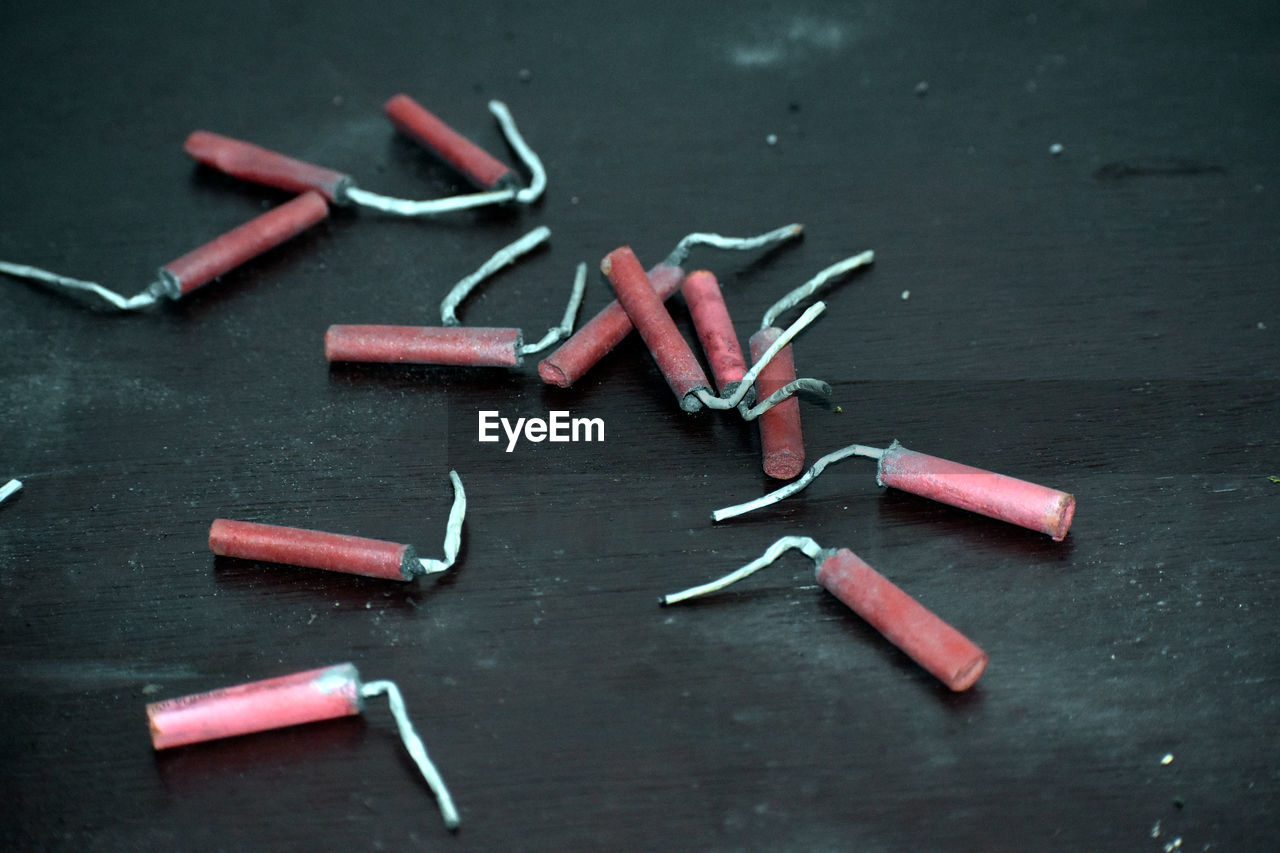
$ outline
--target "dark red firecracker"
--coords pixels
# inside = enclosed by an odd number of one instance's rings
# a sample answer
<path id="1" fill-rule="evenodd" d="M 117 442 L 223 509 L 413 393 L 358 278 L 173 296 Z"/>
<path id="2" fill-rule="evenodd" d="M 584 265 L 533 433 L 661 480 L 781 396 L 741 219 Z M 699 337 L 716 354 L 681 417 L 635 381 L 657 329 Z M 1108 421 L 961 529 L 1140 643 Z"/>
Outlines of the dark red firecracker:
<path id="1" fill-rule="evenodd" d="M 459 133 L 406 94 L 397 94 L 386 102 L 384 110 L 398 130 L 433 152 L 449 164 L 479 189 L 503 189 L 519 184 L 516 174 L 511 168 Z"/>
<path id="2" fill-rule="evenodd" d="M 691 412 L 699 410 L 704 406 L 695 393 L 700 389 L 709 391 L 710 383 L 688 344 L 680 333 L 660 297 L 654 290 L 644 269 L 630 247 L 621 247 L 608 254 L 601 263 L 601 268 L 613 287 L 619 301 L 644 341 L 683 409 Z"/>

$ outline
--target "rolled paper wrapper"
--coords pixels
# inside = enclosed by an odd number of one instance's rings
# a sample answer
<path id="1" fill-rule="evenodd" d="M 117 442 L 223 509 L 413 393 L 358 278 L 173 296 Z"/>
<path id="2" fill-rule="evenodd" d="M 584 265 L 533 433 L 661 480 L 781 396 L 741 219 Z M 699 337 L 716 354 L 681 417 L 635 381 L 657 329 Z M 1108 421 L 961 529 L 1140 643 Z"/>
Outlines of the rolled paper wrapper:
<path id="1" fill-rule="evenodd" d="M 777 479 L 790 479 L 800 474 L 804 468 L 805 454 L 798 399 L 792 396 L 759 416 L 762 448 L 763 469 L 766 474 Z M 782 349 L 757 377 L 756 388 L 758 399 L 763 400 L 796 378 L 792 349 L 789 345 Z M 782 329 L 771 326 L 757 331 L 748 342 L 753 363 L 757 361 L 782 333 Z"/>
<path id="2" fill-rule="evenodd" d="M 1057 542 L 1067 535 L 1075 510 L 1075 499 L 1073 495 L 1018 479 L 909 450 L 894 441 L 879 461 L 877 479 L 879 485 L 892 487 L 1050 535 Z"/>
<path id="3" fill-rule="evenodd" d="M 817 568 L 817 582 L 857 613 L 896 646 L 954 691 L 965 691 L 976 682 L 986 667 L 988 655 L 970 640 L 873 569 L 848 549 L 840 549 L 826 558 Z"/>
<path id="4" fill-rule="evenodd" d="M 421 564 L 412 546 L 367 538 L 256 523 L 216 519 L 211 526 L 209 534 L 209 547 L 215 555 L 261 561 L 403 581 L 415 577 Z"/>
<path id="5" fill-rule="evenodd" d="M 522 342 L 521 330 L 515 329 L 471 327 L 432 327 L 369 325 L 332 325 L 325 334 L 325 356 L 328 361 L 514 367 L 519 366 L 524 359 L 519 352 Z"/>
<path id="6" fill-rule="evenodd" d="M 304 193 L 310 190 L 320 193 L 330 202 L 341 203 L 343 190 L 353 184 L 353 179 L 348 175 L 287 156 L 247 142 L 207 131 L 197 130 L 190 134 L 184 144 L 184 149 L 189 156 L 203 164 L 240 179 L 296 193 Z"/>
<path id="7" fill-rule="evenodd" d="M 710 390 L 710 383 L 688 344 L 681 335 L 660 297 L 653 288 L 641 264 L 629 247 L 619 247 L 604 258 L 601 268 L 610 281 L 620 302 L 641 336 L 683 409 L 687 411 L 697 411 L 703 406 L 693 392 L 700 388 Z"/>
<path id="8" fill-rule="evenodd" d="M 570 387 L 624 339 L 634 326 L 622 305 L 616 299 L 610 303 L 551 354 L 538 363 L 538 372 L 544 382 L 561 387 Z M 658 264 L 647 272 L 650 282 L 659 299 L 664 302 L 679 289 L 684 272 L 681 267 L 668 264 Z"/>
<path id="9" fill-rule="evenodd" d="M 433 152 L 448 163 L 477 187 L 483 189 L 503 189 L 516 186 L 519 182 L 513 170 L 450 127 L 407 95 L 397 94 L 387 101 L 383 109 L 399 131 Z"/>
<path id="10" fill-rule="evenodd" d="M 719 284 L 714 275 L 705 269 L 689 273 L 681 286 L 681 292 L 689 309 L 702 346 L 722 396 L 733 392 L 748 370 L 745 359 Z"/>
<path id="11" fill-rule="evenodd" d="M 354 665 L 346 663 L 148 704 L 146 708 L 153 744 L 156 750 L 339 717 L 359 714 L 362 708 L 359 673 Z"/>
<path id="12" fill-rule="evenodd" d="M 186 294 L 296 235 L 325 218 L 328 212 L 328 205 L 322 196 L 315 192 L 307 192 L 259 216 L 160 268 L 160 275 L 174 297 Z"/>

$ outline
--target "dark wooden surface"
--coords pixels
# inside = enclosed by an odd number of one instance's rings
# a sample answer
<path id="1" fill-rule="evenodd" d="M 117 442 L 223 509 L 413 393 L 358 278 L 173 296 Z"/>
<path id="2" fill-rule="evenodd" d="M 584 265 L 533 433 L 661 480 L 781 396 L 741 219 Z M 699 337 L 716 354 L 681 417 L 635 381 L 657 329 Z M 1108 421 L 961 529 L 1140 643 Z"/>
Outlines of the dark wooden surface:
<path id="1" fill-rule="evenodd" d="M 426 198 L 459 188 L 447 169 L 393 133 L 380 104 L 405 90 L 491 150 L 505 152 L 485 100 L 505 98 L 551 174 L 546 200 L 531 209 L 411 222 L 350 210 L 180 303 L 122 317 L 12 279 L 0 282 L 0 475 L 27 482 L 0 510 L 1 847 L 32 850 L 233 849 L 1166 850 L 1274 850 L 1279 836 L 1277 574 L 1280 191 L 1280 17 L 1273 2 L 1175 3 L 768 3 L 653 6 L 321 3 L 42 5 L 9 8 L 0 32 L 0 256 L 136 292 L 161 264 L 284 198 L 192 166 L 179 147 L 190 129 L 212 129 L 351 172 L 366 189 Z M 838 258 L 873 247 L 877 265 L 830 294 L 828 312 L 796 345 L 801 373 L 831 379 L 839 407 L 804 406 L 811 458 L 853 441 L 905 445 L 1075 492 L 1080 512 L 1064 543 L 876 487 L 870 463 L 846 461 L 788 504 L 713 528 L 709 510 L 764 493 L 755 429 L 730 418 L 680 413 L 643 349 L 632 339 L 570 392 L 544 387 L 533 370 L 327 367 L 320 336 L 334 322 L 431 323 L 444 290 L 535 224 L 553 228 L 552 245 L 483 287 L 462 311 L 466 322 L 543 329 L 558 318 L 574 267 L 627 242 L 654 264 L 689 230 L 752 234 L 792 221 L 808 225 L 802 243 L 764 256 L 699 251 L 690 263 L 718 271 L 744 339 L 774 297 Z M 142 711 L 145 702 L 346 660 L 399 685 L 462 810 L 463 830 L 450 838 L 378 702 L 363 716 L 154 755 Z M 953 696 L 813 584 L 807 560 L 794 556 L 718 598 L 664 611 L 656 596 L 728 572 L 788 533 L 850 548 L 990 651 L 990 669 L 970 694 Z M 441 578 L 404 585 L 214 558 L 204 540 L 217 515 L 408 541 L 437 554 L 454 467 L 472 498 L 461 565 Z M 560 409 L 606 421 L 604 444 L 501 447 L 475 441 L 478 410 L 529 417 Z M 607 284 L 592 275 L 586 312 L 609 300 Z"/>

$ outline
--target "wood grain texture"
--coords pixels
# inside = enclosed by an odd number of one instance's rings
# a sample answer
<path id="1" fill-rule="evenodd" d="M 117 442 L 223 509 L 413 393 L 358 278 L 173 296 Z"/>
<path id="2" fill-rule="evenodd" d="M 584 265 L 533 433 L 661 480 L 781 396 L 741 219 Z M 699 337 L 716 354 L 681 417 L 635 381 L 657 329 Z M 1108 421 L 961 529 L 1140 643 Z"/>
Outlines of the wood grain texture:
<path id="1" fill-rule="evenodd" d="M 371 191 L 420 198 L 462 191 L 463 180 L 395 133 L 380 111 L 389 95 L 407 90 L 489 151 L 506 150 L 484 101 L 503 98 L 550 172 L 549 193 L 539 205 L 414 222 L 347 210 L 176 304 L 121 317 L 20 281 L 0 280 L 0 481 L 16 475 L 27 487 L 0 506 L 1 848 L 57 850 L 224 849 L 1157 850 L 1272 850 L 1278 838 L 1280 654 L 1275 639 L 1280 380 L 1279 19 L 1273 3 L 1018 5 L 810 3 L 638 7 L 607 22 L 594 4 L 439 7 L 399 1 L 368 9 L 322 0 L 301 11 L 276 5 L 116 4 L 109 12 L 63 1 L 10 10 L 0 33 L 1 256 L 136 293 L 161 263 L 285 198 L 192 165 L 180 145 L 202 127 L 341 169 Z M 550 225 L 552 242 L 468 301 L 467 323 L 541 330 L 557 322 L 574 268 L 626 243 L 650 266 L 692 230 L 751 235 L 796 220 L 807 224 L 802 242 L 764 254 L 695 250 L 688 265 L 715 271 L 744 340 L 776 296 L 839 258 L 873 247 L 876 265 L 828 292 L 828 312 L 794 343 L 802 373 L 833 382 L 832 406 L 803 405 L 812 458 L 854 441 L 915 449 L 1075 493 L 1080 507 L 1065 543 L 875 486 L 874 464 L 849 459 L 784 504 L 713 527 L 710 510 L 767 492 L 755 427 L 712 413 L 683 415 L 634 335 L 569 391 L 543 385 L 530 360 L 518 371 L 325 364 L 322 335 L 331 323 L 429 323 L 447 288 L 534 225 Z M 365 677 L 395 680 L 462 813 L 462 831 L 450 838 L 378 701 L 360 717 L 153 754 L 144 703 L 350 659 Z M 814 583 L 811 565 L 794 555 L 720 596 L 663 610 L 657 596 L 727 573 L 787 533 L 849 548 L 987 650 L 992 662 L 971 694 L 953 696 Z M 461 474 L 471 503 L 458 566 L 408 585 L 211 557 L 204 536 L 219 515 L 438 547 L 450 503 L 449 468 Z M 563 410 L 606 421 L 603 445 L 477 443 L 477 411 L 516 418 Z M 589 317 L 613 296 L 594 275 L 581 316 Z"/>

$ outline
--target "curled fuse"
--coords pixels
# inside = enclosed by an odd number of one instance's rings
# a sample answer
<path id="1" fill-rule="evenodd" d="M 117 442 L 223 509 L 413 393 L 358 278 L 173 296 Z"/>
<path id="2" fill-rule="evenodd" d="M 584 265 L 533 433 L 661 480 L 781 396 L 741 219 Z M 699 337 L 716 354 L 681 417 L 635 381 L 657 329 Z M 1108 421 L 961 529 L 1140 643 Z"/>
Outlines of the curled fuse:
<path id="1" fill-rule="evenodd" d="M 825 549 L 809 537 L 787 536 L 778 540 L 758 559 L 717 580 L 662 597 L 660 603 L 669 605 L 714 592 L 740 580 L 771 564 L 790 548 L 799 549 L 814 561 L 817 582 L 853 610 L 890 641 L 953 691 L 964 691 L 976 682 L 986 667 L 988 655 L 969 639 L 876 571 L 848 549 Z"/>
<path id="2" fill-rule="evenodd" d="M 514 173 L 507 168 L 507 179 L 482 192 L 429 200 L 410 200 L 382 195 L 359 188 L 353 177 L 348 174 L 287 156 L 251 143 L 199 129 L 190 134 L 184 144 L 185 152 L 198 162 L 237 178 L 293 192 L 315 191 L 337 205 L 358 205 L 401 216 L 429 216 L 516 200 L 527 203 L 537 199 L 546 183 L 545 172 L 539 159 L 523 140 L 506 106 L 495 100 L 490 104 L 509 140 L 533 175 L 534 185 L 527 189 L 521 189 Z"/>
<path id="3" fill-rule="evenodd" d="M 760 417 L 763 471 L 775 479 L 791 479 L 803 470 L 805 453 L 798 400 L 788 399 Z M 798 287 L 786 294 L 769 308 L 763 316 L 760 329 L 748 340 L 752 359 L 757 360 L 780 340 L 784 333 L 775 324 L 780 315 L 796 307 L 828 282 L 874 260 L 874 252 L 866 251 L 829 266 Z M 787 346 L 757 379 L 757 394 L 766 398 L 790 386 L 797 379 L 791 347 Z"/>
<path id="4" fill-rule="evenodd" d="M 328 212 L 328 205 L 320 194 L 309 191 L 260 215 L 160 268 L 157 280 L 132 297 L 126 297 L 97 283 L 67 277 L 34 267 L 0 261 L 0 272 L 17 277 L 40 281 L 63 289 L 93 293 L 120 310 L 133 310 L 152 305 L 164 297 L 176 300 L 251 259 L 282 243 L 325 218 Z"/>
<path id="5" fill-rule="evenodd" d="M 855 455 L 878 460 L 877 481 L 879 485 L 892 487 L 1049 535 L 1056 541 L 1064 540 L 1072 522 L 1076 504 L 1074 495 L 1029 482 L 907 449 L 895 440 L 885 450 L 854 443 L 821 458 L 801 478 L 755 500 L 716 510 L 712 514 L 713 521 L 721 521 L 776 503 L 805 488 L 830 464 Z"/>
<path id="6" fill-rule="evenodd" d="M 362 682 L 355 665 L 345 663 L 147 704 L 146 709 L 154 749 L 160 750 L 362 713 L 366 697 L 386 695 L 402 741 L 436 797 L 445 826 L 452 830 L 459 826 L 459 816 L 450 793 L 409 718 L 398 685 L 386 680 Z"/>
<path id="7" fill-rule="evenodd" d="M 829 280 L 873 260 L 873 253 L 865 252 L 831 266 L 803 285 L 785 295 L 766 312 L 761 331 L 749 342 L 754 371 L 749 371 L 718 282 L 713 274 L 706 270 L 695 271 L 686 277 L 681 287 L 698 335 L 720 391 L 721 400 L 702 400 L 711 408 L 726 408 L 726 401 L 739 400 L 736 404 L 746 420 L 762 417 L 762 432 L 775 443 L 789 444 L 800 447 L 800 459 L 795 471 L 785 476 L 795 476 L 803 460 L 803 449 L 799 428 L 798 401 L 790 399 L 797 390 L 807 390 L 826 395 L 830 395 L 830 386 L 817 380 L 796 378 L 790 346 L 778 340 L 785 335 L 789 341 L 794 332 L 776 328 L 773 324 L 779 314 L 798 305 Z M 777 442 L 778 430 L 765 427 L 766 420 L 770 425 L 784 424 L 791 428 L 782 432 L 788 441 Z M 779 467 L 766 448 L 766 472 Z M 752 406 L 757 396 L 752 379 L 765 397 L 764 403 Z M 744 393 L 736 393 L 741 385 Z"/>
<path id="8" fill-rule="evenodd" d="M 611 252 L 602 262 L 601 267 L 613 286 L 619 301 L 641 336 L 683 409 L 693 413 L 704 407 L 723 410 L 736 408 L 742 402 L 756 377 L 794 336 L 816 318 L 826 307 L 820 302 L 811 306 L 747 372 L 735 390 L 724 398 L 711 392 L 710 383 L 688 344 L 682 336 L 632 250 L 624 246 Z M 814 380 L 798 380 L 788 389 L 782 389 L 743 415 L 749 419 L 759 416 L 802 387 L 829 393 L 830 387 Z"/>
<path id="9" fill-rule="evenodd" d="M 454 498 L 446 527 L 443 559 L 419 558 L 413 546 L 368 538 L 257 523 L 217 519 L 212 523 L 209 534 L 209 548 L 216 555 L 405 581 L 424 575 L 444 572 L 454 565 L 459 551 L 466 510 L 466 496 L 459 475 L 451 470 Z"/>
<path id="10" fill-rule="evenodd" d="M 545 383 L 568 388 L 621 342 L 633 328 L 632 321 L 617 299 L 607 305 L 554 352 L 539 363 L 538 370 Z M 697 232 L 685 235 L 664 261 L 647 271 L 652 287 L 663 303 L 680 289 L 686 271 L 681 267 L 693 246 L 707 246 L 729 250 L 750 250 L 794 239 L 803 233 L 803 225 L 791 224 L 753 237 L 726 237 L 715 233 Z"/>
<path id="11" fill-rule="evenodd" d="M 516 328 L 461 327 L 455 312 L 460 303 L 480 282 L 550 238 L 550 229 L 541 226 L 498 252 L 478 270 L 458 283 L 446 296 L 441 305 L 442 327 L 374 325 L 332 325 L 325 334 L 325 356 L 328 361 L 514 367 L 521 365 L 525 356 L 542 351 L 570 334 L 585 291 L 587 268 L 585 263 L 578 266 L 569 300 L 559 325 L 553 327 L 538 341 L 526 344 L 521 330 Z"/>

